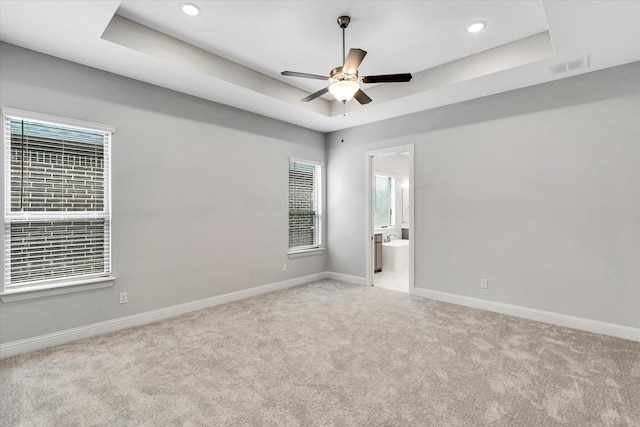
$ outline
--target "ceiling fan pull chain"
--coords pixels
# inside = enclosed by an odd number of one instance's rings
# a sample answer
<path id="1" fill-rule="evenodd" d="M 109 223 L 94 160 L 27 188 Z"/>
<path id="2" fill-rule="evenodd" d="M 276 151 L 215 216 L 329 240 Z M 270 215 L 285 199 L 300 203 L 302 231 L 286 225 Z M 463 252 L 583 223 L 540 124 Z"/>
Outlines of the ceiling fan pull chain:
<path id="1" fill-rule="evenodd" d="M 343 101 L 343 110 L 342 119 L 341 138 L 341 142 L 344 143 L 344 118 L 346 115 L 346 103 L 347 102 Z"/>

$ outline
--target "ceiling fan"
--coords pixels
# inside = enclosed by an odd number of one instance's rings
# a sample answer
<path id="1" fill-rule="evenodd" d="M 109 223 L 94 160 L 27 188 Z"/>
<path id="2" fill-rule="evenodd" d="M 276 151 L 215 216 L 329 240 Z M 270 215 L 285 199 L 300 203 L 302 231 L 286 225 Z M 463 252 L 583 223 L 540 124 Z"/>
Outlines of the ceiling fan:
<path id="1" fill-rule="evenodd" d="M 338 25 L 342 28 L 342 35 L 343 65 L 332 69 L 329 77 L 320 75 L 288 71 L 283 71 L 280 75 L 330 81 L 331 85 L 320 90 L 302 99 L 301 102 L 308 102 L 321 96 L 329 92 L 334 95 L 336 99 L 345 103 L 354 97 L 360 104 L 367 104 L 373 100 L 360 89 L 358 82 L 366 83 L 380 83 L 409 82 L 413 76 L 409 73 L 366 76 L 359 78 L 358 73 L 358 68 L 367 53 L 365 50 L 351 48 L 348 55 L 345 58 L 345 30 L 350 22 L 350 16 L 340 16 L 337 20 Z"/>

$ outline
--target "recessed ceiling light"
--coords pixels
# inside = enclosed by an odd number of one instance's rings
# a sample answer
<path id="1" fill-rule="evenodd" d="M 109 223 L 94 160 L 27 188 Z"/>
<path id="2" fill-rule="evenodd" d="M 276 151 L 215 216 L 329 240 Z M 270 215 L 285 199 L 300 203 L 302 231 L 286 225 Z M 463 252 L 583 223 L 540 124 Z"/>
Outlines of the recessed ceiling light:
<path id="1" fill-rule="evenodd" d="M 482 21 L 478 21 L 467 26 L 466 30 L 471 33 L 475 33 L 480 31 L 485 28 L 486 24 L 486 23 Z"/>
<path id="2" fill-rule="evenodd" d="M 181 6 L 182 11 L 186 14 L 190 16 L 197 16 L 200 12 L 200 8 L 197 6 L 193 4 L 189 3 L 183 3 Z"/>

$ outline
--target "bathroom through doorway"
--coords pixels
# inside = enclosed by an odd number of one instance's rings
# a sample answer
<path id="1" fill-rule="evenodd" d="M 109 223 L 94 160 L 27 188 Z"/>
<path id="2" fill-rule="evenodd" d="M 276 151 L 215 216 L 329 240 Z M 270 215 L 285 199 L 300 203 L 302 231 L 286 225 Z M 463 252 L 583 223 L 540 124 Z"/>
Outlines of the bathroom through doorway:
<path id="1" fill-rule="evenodd" d="M 367 207 L 366 211 L 367 243 L 367 283 L 371 285 L 413 294 L 413 251 L 414 245 L 412 227 L 414 221 L 412 197 L 413 191 L 413 145 L 407 145 L 366 152 L 367 177 L 366 182 Z"/>

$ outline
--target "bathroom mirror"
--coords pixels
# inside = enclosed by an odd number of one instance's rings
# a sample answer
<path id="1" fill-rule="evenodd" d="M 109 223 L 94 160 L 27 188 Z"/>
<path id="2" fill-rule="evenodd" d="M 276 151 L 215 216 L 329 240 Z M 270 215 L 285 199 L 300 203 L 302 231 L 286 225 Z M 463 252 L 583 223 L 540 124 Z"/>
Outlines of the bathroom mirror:
<path id="1" fill-rule="evenodd" d="M 409 206 L 410 201 L 409 200 L 409 189 L 403 186 L 402 191 L 402 228 L 408 228 L 409 226 L 409 215 L 410 211 Z"/>

